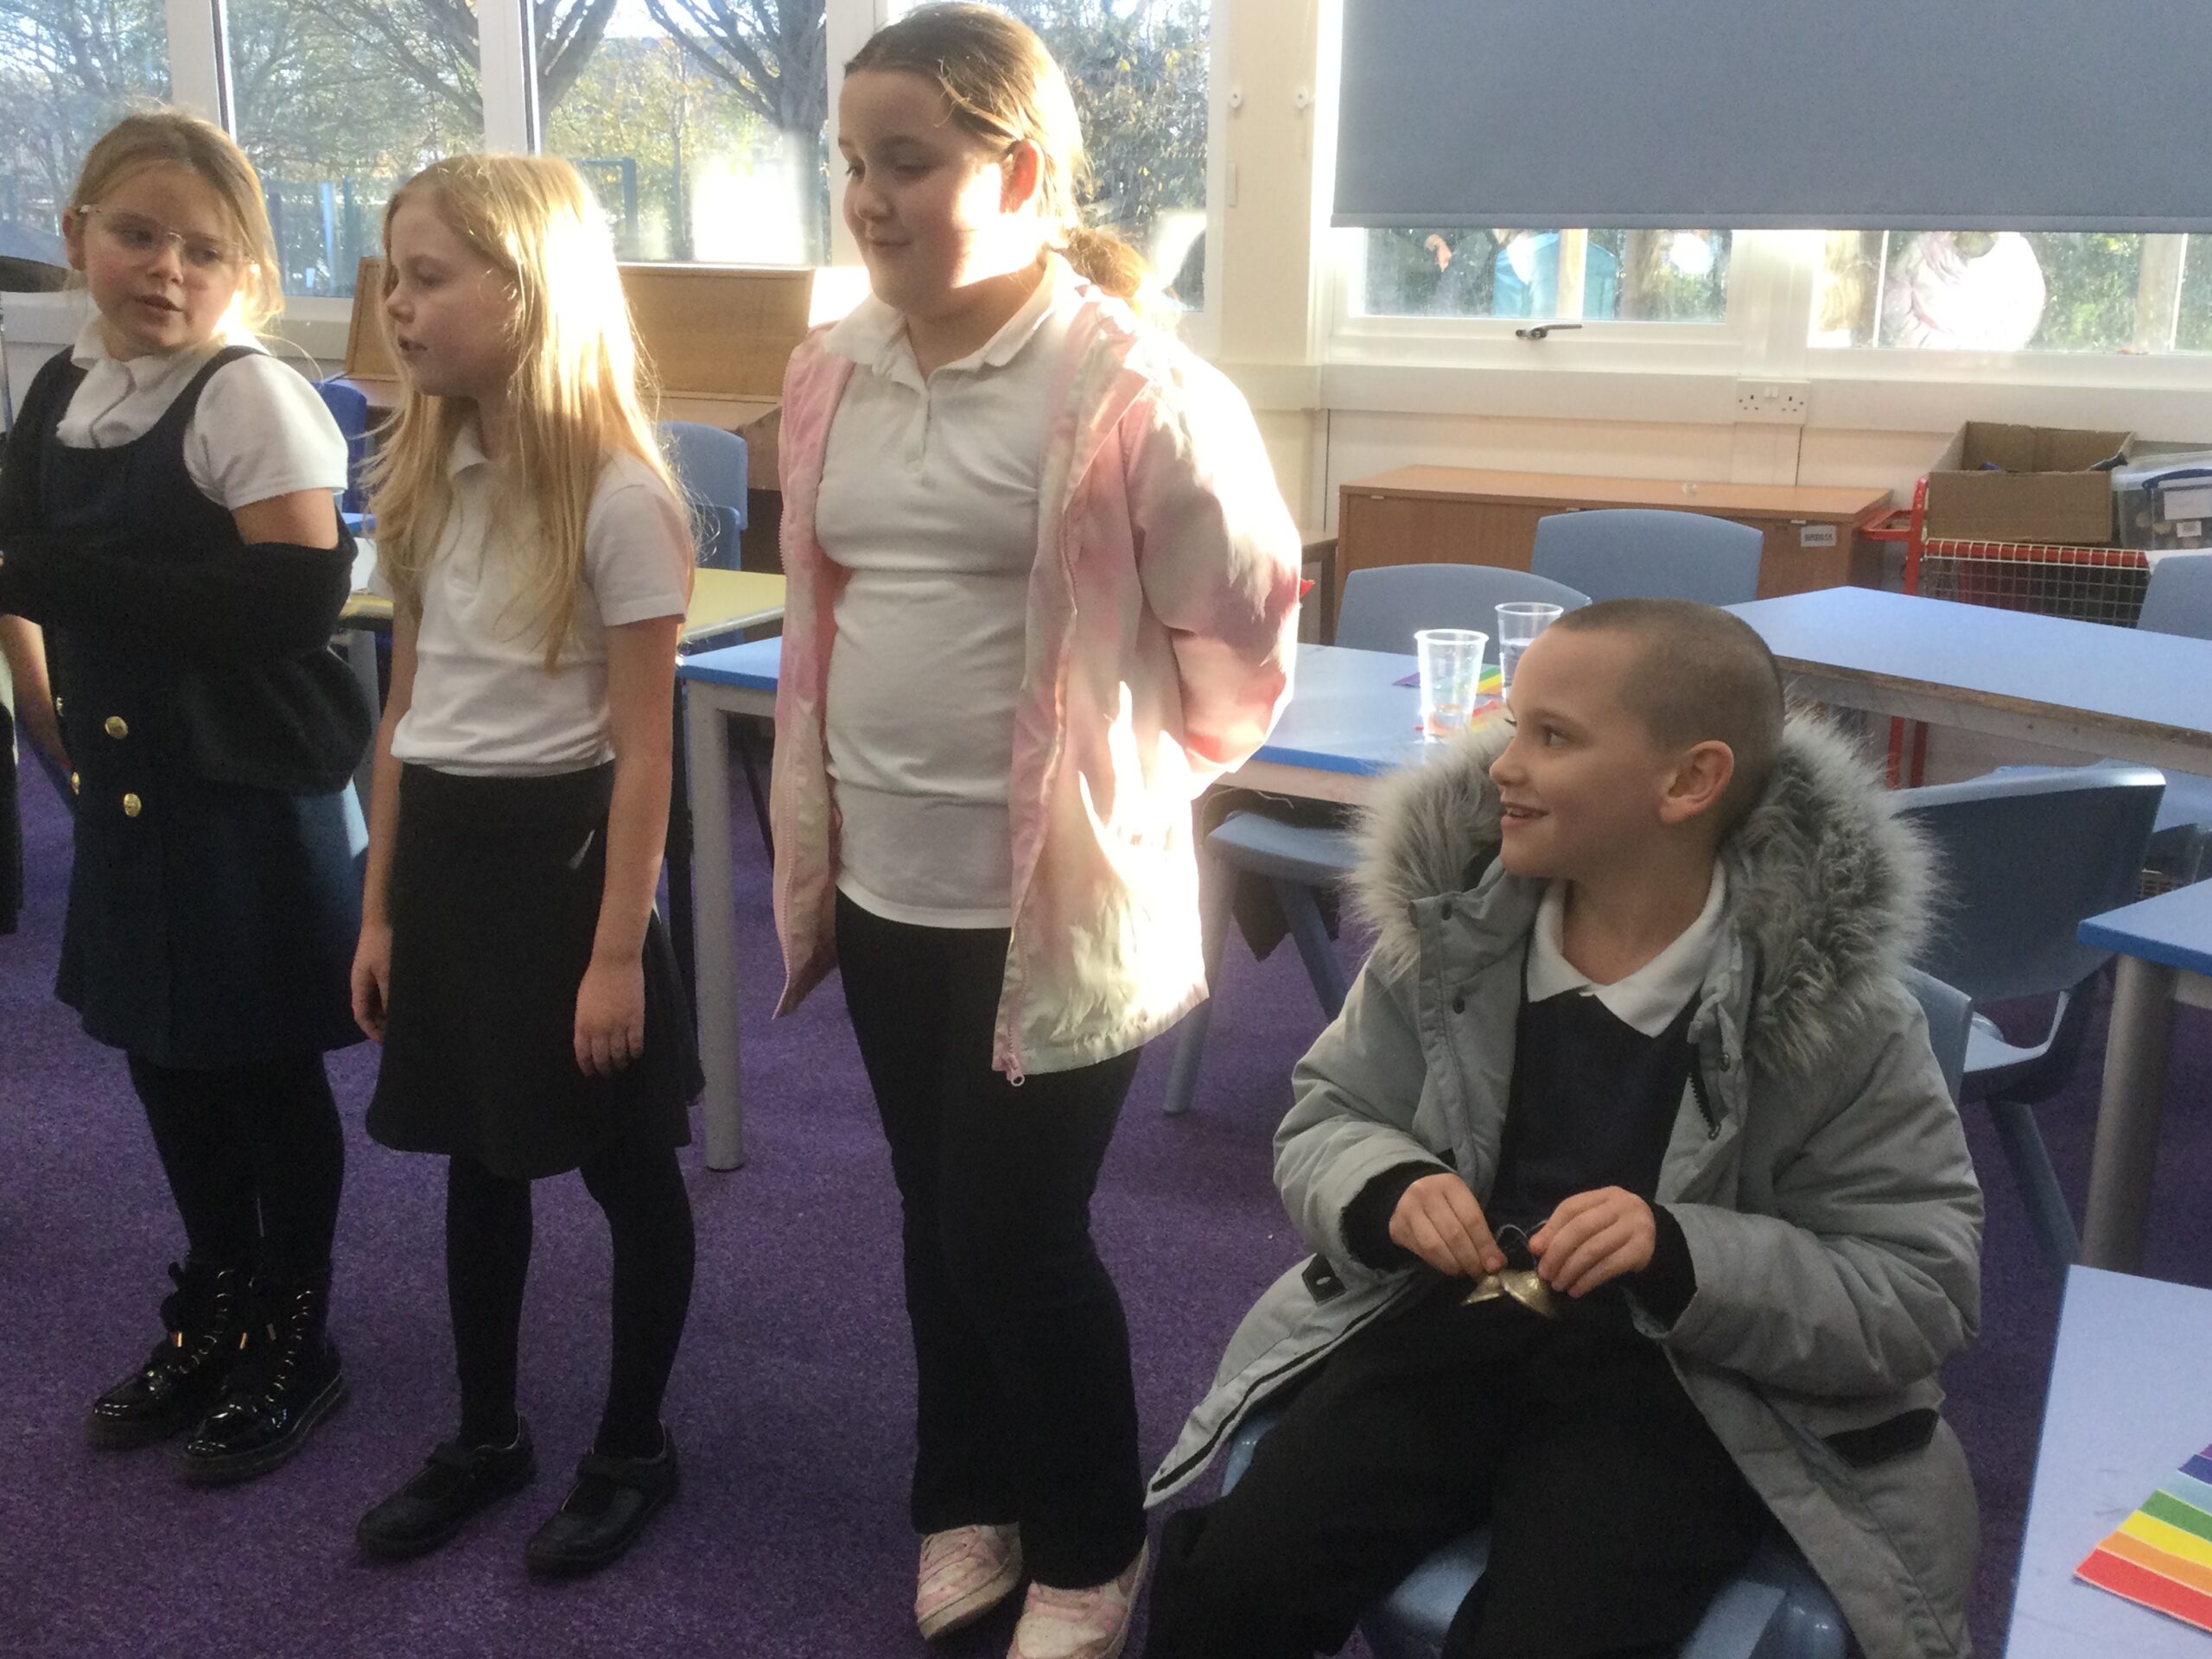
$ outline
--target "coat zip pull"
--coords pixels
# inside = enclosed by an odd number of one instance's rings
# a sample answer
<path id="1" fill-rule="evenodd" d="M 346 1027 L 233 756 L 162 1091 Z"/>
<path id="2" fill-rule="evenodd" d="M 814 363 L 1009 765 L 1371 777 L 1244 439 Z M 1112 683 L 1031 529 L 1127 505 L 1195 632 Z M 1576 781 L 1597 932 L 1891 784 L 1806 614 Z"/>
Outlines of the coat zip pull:
<path id="1" fill-rule="evenodd" d="M 1719 1118 L 1712 1105 L 1700 1065 L 1694 1052 L 1689 1072 L 1689 1080 L 1693 1093 L 1701 1115 L 1708 1126 L 1708 1141 L 1717 1139 L 1720 1130 Z"/>

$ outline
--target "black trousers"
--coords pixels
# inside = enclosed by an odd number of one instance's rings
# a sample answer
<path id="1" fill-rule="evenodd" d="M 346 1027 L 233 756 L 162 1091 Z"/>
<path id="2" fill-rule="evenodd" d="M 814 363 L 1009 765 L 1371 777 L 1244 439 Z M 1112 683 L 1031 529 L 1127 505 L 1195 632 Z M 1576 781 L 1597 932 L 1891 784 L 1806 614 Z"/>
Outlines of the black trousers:
<path id="1" fill-rule="evenodd" d="M 156 1146 L 185 1227 L 190 1255 L 200 1262 L 220 1266 L 257 1266 L 265 1277 L 288 1284 L 327 1280 L 343 1178 L 344 1134 L 320 1053 L 285 1062 L 205 1070 L 172 1068 L 130 1056 L 129 1072 L 146 1112 Z"/>
<path id="2" fill-rule="evenodd" d="M 1451 1287 L 1424 1306 L 1351 1342 L 1325 1364 L 1262 1440 L 1246 1476 L 1221 1500 L 1173 1516 L 1164 1533 L 1151 1604 L 1148 1659 L 1300 1659 L 1342 1648 L 1358 1618 L 1435 1548 L 1487 1522 L 1492 1539 L 1488 1570 L 1458 1613 L 1445 1649 L 1448 1659 L 1584 1659 L 1584 1656 L 1672 1655 L 1772 1522 L 1654 1345 L 1599 1312 L 1554 1323 L 1503 1298 L 1467 1307 Z"/>
<path id="3" fill-rule="evenodd" d="M 696 1253 L 694 1222 L 676 1152 L 664 1146 L 632 1139 L 613 1143 L 586 1159 L 579 1169 L 588 1190 L 607 1219 L 613 1248 L 611 1376 L 594 1450 L 613 1457 L 651 1457 L 661 1448 L 661 1404 L 688 1314 Z M 497 1175 L 473 1160 L 455 1157 L 449 1163 L 447 1214 L 448 1287 L 462 1403 L 460 1438 L 464 1444 L 506 1444 L 515 1433 L 519 1325 L 533 1232 L 531 1182 Z"/>
<path id="4" fill-rule="evenodd" d="M 1089 1204 L 1138 1055 L 1135 1052 L 1073 1071 L 1031 1075 L 1018 1087 L 991 1070 L 991 1039 L 1009 935 L 1006 930 L 945 930 L 905 925 L 873 916 L 840 895 L 836 922 L 845 997 L 889 1144 L 902 1204 L 905 1284 L 918 1370 L 917 1453 L 911 1498 L 912 1524 L 923 1534 L 960 1525 L 1020 1523 L 1031 1574 L 1047 1585 L 1077 1588 L 1104 1582 L 1128 1566 L 1145 1538 L 1136 1415 L 1124 1310 L 1090 1237 Z"/>

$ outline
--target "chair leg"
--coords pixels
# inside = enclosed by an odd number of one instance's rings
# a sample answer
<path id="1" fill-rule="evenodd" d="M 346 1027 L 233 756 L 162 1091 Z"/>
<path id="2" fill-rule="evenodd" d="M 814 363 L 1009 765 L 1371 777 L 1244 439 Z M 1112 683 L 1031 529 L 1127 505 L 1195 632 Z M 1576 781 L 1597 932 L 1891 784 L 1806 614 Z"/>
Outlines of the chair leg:
<path id="1" fill-rule="evenodd" d="M 764 847 L 772 861 L 774 850 L 767 798 L 758 769 L 752 721 L 734 721 L 736 729 L 735 746 Z"/>
<path id="2" fill-rule="evenodd" d="M 1211 857 L 1202 861 L 1202 872 L 1206 883 L 1201 906 L 1203 957 L 1208 996 L 1182 1020 L 1162 1107 L 1164 1116 L 1187 1114 L 1192 1104 L 1212 1009 L 1238 875 L 1236 870 Z"/>
<path id="3" fill-rule="evenodd" d="M 677 959 L 687 1002 L 696 1024 L 698 1007 L 693 876 L 694 836 L 690 801 L 683 684 L 679 681 L 675 702 L 671 758 L 671 791 L 664 846 L 664 861 L 669 894 L 668 933 Z"/>
<path id="4" fill-rule="evenodd" d="M 2033 1230 L 2048 1263 L 2059 1277 L 2081 1257 L 2079 1234 L 2031 1108 L 2015 1101 L 1993 1099 L 1987 1102 L 2008 1163 L 2027 1206 Z"/>
<path id="5" fill-rule="evenodd" d="M 1270 881 L 1326 1018 L 1333 1020 L 1341 1011 L 1350 988 L 1329 938 L 1313 890 L 1299 883 L 1278 878 Z"/>

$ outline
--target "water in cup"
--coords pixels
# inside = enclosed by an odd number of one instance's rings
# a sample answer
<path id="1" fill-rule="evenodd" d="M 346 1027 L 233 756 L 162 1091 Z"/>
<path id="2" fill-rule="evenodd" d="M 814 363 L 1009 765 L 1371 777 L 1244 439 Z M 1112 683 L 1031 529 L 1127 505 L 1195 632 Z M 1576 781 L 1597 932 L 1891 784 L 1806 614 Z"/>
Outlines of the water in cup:
<path id="1" fill-rule="evenodd" d="M 1487 635 L 1477 630 L 1436 629 L 1418 631 L 1414 636 L 1420 674 L 1422 731 L 1427 737 L 1441 737 L 1465 731 L 1474 708 Z"/>
<path id="2" fill-rule="evenodd" d="M 1501 683 L 1499 695 L 1502 701 L 1509 693 L 1518 659 L 1535 637 L 1563 613 L 1560 605 L 1541 602 L 1508 602 L 1497 605 Z"/>

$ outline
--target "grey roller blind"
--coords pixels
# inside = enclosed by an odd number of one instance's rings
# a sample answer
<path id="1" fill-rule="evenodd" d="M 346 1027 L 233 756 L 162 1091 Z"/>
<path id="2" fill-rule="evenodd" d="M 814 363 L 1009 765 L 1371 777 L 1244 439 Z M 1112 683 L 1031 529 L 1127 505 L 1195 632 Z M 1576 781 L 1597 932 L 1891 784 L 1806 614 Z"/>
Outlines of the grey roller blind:
<path id="1" fill-rule="evenodd" d="M 1367 227 L 1759 227 L 2212 231 L 2212 0 L 1346 0 L 1334 222 Z"/>

